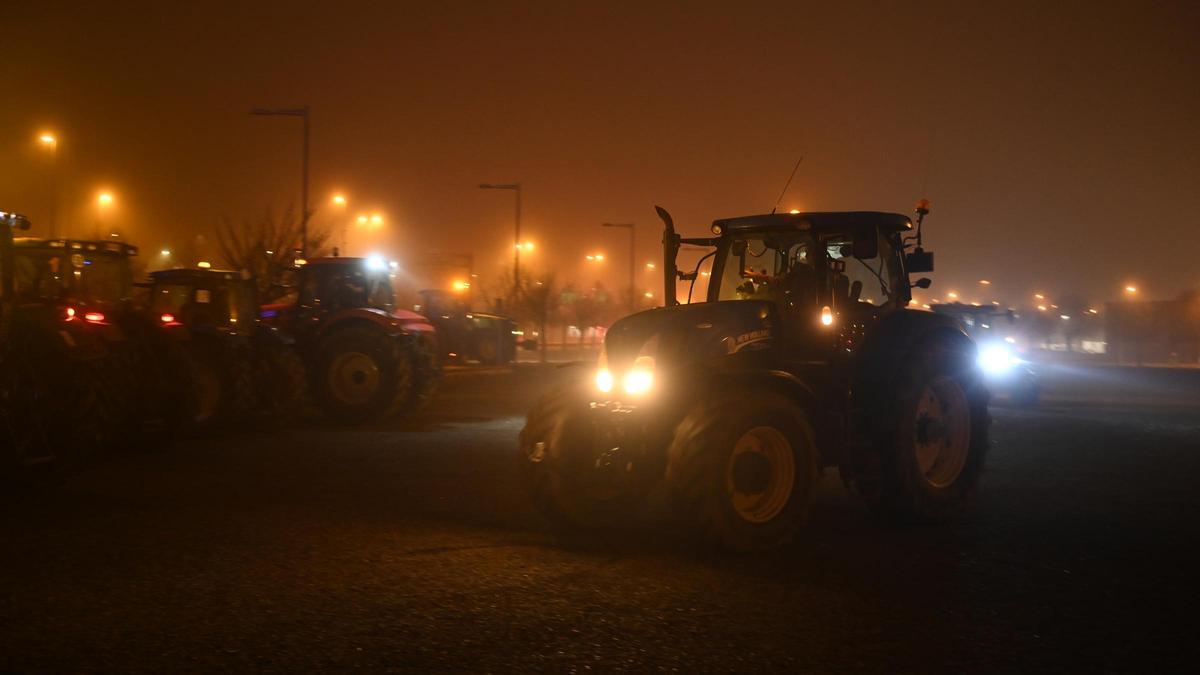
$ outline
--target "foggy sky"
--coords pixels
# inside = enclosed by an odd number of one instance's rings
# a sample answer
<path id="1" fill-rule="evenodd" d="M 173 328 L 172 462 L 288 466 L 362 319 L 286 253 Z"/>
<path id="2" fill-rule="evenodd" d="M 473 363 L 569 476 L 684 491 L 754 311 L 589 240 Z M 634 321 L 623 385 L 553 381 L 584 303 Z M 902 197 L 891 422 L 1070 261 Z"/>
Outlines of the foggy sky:
<path id="1" fill-rule="evenodd" d="M 1086 3 L 1053 9 L 1016 3 L 923 5 L 870 3 L 339 3 L 174 4 L 7 3 L 1 12 L 3 105 L 0 109 L 0 206 L 44 221 L 49 197 L 47 163 L 33 139 L 44 128 L 61 136 L 60 223 L 90 223 L 96 189 L 107 186 L 119 196 L 113 226 L 148 251 L 211 231 L 222 217 L 249 218 L 299 202 L 299 121 L 248 116 L 255 106 L 312 105 L 312 222 L 328 223 L 335 189 L 351 197 L 350 213 L 380 211 L 388 217 L 389 253 L 403 260 L 433 250 L 473 252 L 483 273 L 504 263 L 511 252 L 511 194 L 477 190 L 478 182 L 523 182 L 526 233 L 539 246 L 529 265 L 559 264 L 566 279 L 624 281 L 626 233 L 599 228 L 603 221 L 639 223 L 640 262 L 653 260 L 660 233 L 652 205 L 670 208 L 685 232 L 703 233 L 714 218 L 769 211 L 798 155 L 805 159 L 782 207 L 810 210 L 867 209 L 909 212 L 920 196 L 933 200 L 926 245 L 939 255 L 933 295 L 992 279 L 994 297 L 1017 304 L 1036 291 L 1078 291 L 1097 302 L 1113 296 L 1129 281 L 1162 298 L 1200 284 L 1197 188 L 1200 183 L 1200 10 L 1195 3 Z M 597 250 L 609 255 L 606 272 L 586 270 L 582 256 Z"/>

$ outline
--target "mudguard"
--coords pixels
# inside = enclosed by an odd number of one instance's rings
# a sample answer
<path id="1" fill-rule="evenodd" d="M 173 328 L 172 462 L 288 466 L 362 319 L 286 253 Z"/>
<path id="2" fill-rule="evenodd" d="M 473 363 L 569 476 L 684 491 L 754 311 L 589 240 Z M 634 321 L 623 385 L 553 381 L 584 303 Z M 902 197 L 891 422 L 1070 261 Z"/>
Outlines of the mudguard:
<path id="1" fill-rule="evenodd" d="M 883 315 L 869 328 L 861 347 L 857 350 L 853 368 L 852 381 L 854 404 L 859 409 L 871 410 L 890 387 L 916 346 L 921 342 L 935 336 L 948 336 L 961 342 L 964 349 L 974 355 L 975 346 L 957 321 L 951 317 L 935 313 L 903 309 L 899 309 Z"/>

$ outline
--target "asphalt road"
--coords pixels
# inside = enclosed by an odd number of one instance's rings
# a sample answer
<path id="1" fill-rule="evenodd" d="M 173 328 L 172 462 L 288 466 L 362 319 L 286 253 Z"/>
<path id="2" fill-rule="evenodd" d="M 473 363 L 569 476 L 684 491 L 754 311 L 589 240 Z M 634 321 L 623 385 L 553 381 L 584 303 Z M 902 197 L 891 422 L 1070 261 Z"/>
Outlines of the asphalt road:
<path id="1" fill-rule="evenodd" d="M 0 671 L 87 671 L 604 670 L 893 672 L 1180 671 L 1195 660 L 1200 521 L 1200 407 L 1178 405 L 1183 396 L 1114 403 L 1111 387 L 1094 399 L 1059 395 L 1034 411 L 994 408 L 993 446 L 980 503 L 967 519 L 939 528 L 880 530 L 831 473 L 825 477 L 811 524 L 794 545 L 770 555 L 748 557 L 705 554 L 656 531 L 633 531 L 626 540 L 597 546 L 563 545 L 551 537 L 525 502 L 513 469 L 515 440 L 530 402 L 563 370 L 520 367 L 452 373 L 434 405 L 417 420 L 369 429 L 314 428 L 186 442 L 161 453 L 118 455 L 52 489 L 6 496 L 0 507 Z"/>

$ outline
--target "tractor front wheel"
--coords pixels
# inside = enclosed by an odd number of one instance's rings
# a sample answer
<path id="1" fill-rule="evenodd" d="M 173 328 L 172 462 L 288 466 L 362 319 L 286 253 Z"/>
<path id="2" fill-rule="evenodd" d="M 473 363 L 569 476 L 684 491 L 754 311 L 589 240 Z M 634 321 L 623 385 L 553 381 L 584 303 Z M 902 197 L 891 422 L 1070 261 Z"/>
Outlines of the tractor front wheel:
<path id="1" fill-rule="evenodd" d="M 805 411 L 787 398 L 774 392 L 747 389 L 700 404 L 685 417 L 678 427 L 668 455 L 668 487 L 676 514 L 685 530 L 726 549 L 752 552 L 772 548 L 788 542 L 806 521 L 818 478 L 818 457 Z"/>
<path id="2" fill-rule="evenodd" d="M 639 492 L 631 488 L 629 459 L 623 459 L 619 443 L 603 442 L 595 425 L 588 419 L 588 403 L 575 389 L 552 393 L 541 399 L 530 413 L 520 435 L 518 462 L 535 509 L 558 531 L 604 531 L 627 523 L 641 503 Z"/>

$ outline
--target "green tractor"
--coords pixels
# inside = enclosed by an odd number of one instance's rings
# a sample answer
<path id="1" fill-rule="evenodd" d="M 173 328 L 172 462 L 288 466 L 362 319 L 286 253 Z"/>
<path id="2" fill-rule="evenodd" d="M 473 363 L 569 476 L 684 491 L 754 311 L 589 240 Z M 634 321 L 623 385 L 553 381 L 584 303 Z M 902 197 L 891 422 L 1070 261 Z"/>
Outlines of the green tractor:
<path id="1" fill-rule="evenodd" d="M 67 327 L 78 335 L 71 339 L 93 345 L 105 357 L 101 360 L 106 406 L 112 412 L 107 437 L 112 444 L 158 446 L 167 441 L 178 427 L 186 389 L 184 354 L 136 307 L 131 259 L 138 254 L 137 248 L 123 242 L 64 239 L 16 238 L 12 243 L 15 296 L 20 303 L 41 307 L 58 321 L 58 328 Z"/>
<path id="2" fill-rule="evenodd" d="M 988 394 L 976 362 L 975 345 L 951 317 L 909 309 L 912 287 L 928 288 L 929 279 L 911 280 L 911 275 L 933 270 L 933 255 L 920 246 L 920 226 L 929 208 L 922 202 L 916 227 L 906 215 L 875 212 L 774 213 L 714 221 L 709 238 L 680 238 L 667 211 L 657 209 L 664 222 L 665 305 L 618 320 L 608 331 L 597 368 L 565 390 L 543 398 L 531 412 L 520 436 L 520 462 L 537 508 L 554 525 L 574 529 L 612 529 L 629 523 L 643 508 L 664 503 L 684 530 L 725 548 L 747 551 L 767 549 L 787 542 L 806 521 L 820 474 L 831 466 L 879 519 L 896 523 L 937 522 L 961 512 L 977 489 L 988 446 Z M 677 303 L 678 280 L 694 285 L 709 263 L 705 301 Z M 694 271 L 679 272 L 676 259 L 682 243 L 707 250 Z"/>
<path id="3" fill-rule="evenodd" d="M 230 424 L 265 420 L 292 421 L 306 412 L 308 389 L 306 370 L 293 343 L 274 328 L 260 321 L 256 285 L 249 275 L 231 271 L 177 268 L 152 272 L 148 285 L 147 312 L 163 331 L 176 335 L 175 341 L 186 351 L 190 383 L 183 422 L 193 431 L 210 430 Z"/>
<path id="4" fill-rule="evenodd" d="M 56 303 L 46 301 L 18 283 L 13 231 L 29 229 L 29 221 L 20 215 L 0 212 L 0 476 L 22 479 L 49 472 L 60 473 L 110 443 L 115 418 L 111 382 L 105 374 L 112 368 L 108 349 L 81 318 L 65 314 Z"/>

